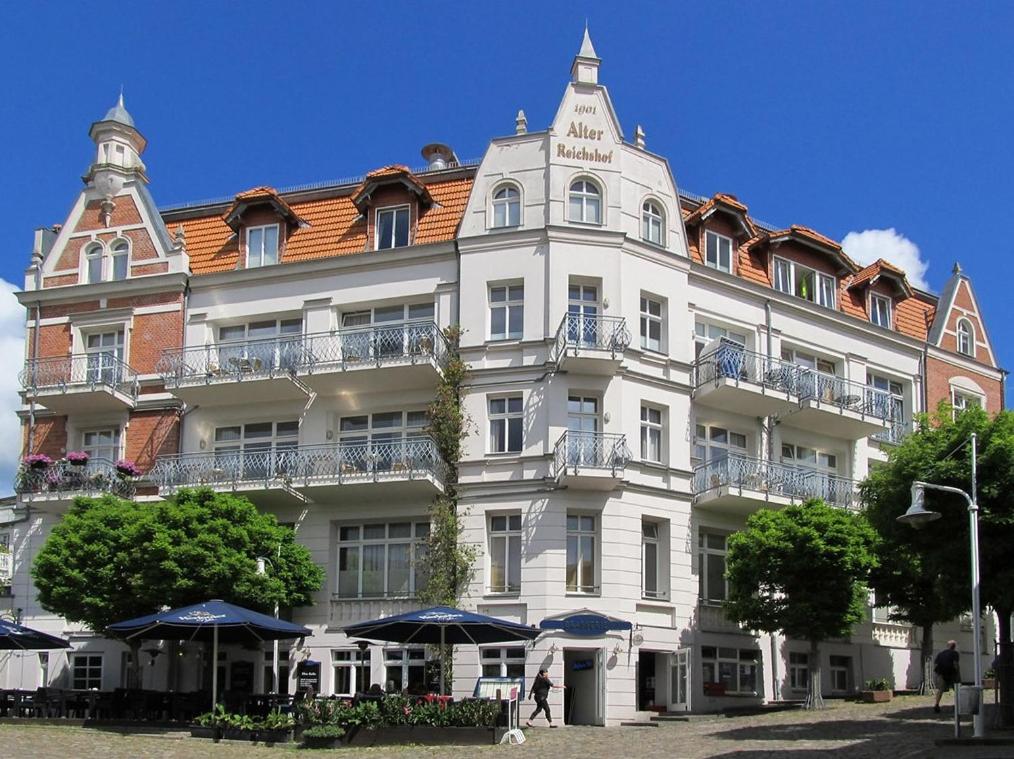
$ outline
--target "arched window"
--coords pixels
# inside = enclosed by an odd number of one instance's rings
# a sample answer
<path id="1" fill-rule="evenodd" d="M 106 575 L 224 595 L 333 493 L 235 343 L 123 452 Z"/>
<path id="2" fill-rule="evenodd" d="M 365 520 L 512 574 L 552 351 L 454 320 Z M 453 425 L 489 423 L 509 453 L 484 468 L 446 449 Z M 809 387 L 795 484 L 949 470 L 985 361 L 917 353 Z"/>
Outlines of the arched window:
<path id="1" fill-rule="evenodd" d="M 974 330 L 971 324 L 968 320 L 963 319 L 958 321 L 957 328 L 957 349 L 959 353 L 972 357 L 975 355 L 974 336 Z"/>
<path id="2" fill-rule="evenodd" d="M 129 257 L 129 243 L 125 240 L 121 239 L 114 242 L 111 248 L 112 260 L 112 280 L 124 280 L 127 278 Z"/>
<path id="3" fill-rule="evenodd" d="M 652 200 L 646 200 L 643 205 L 642 210 L 642 237 L 645 241 L 659 245 L 663 245 L 664 214 L 659 204 Z"/>
<path id="4" fill-rule="evenodd" d="M 100 243 L 93 243 L 86 248 L 85 252 L 85 256 L 87 272 L 87 283 L 97 283 L 103 281 L 103 249 Z"/>
<path id="5" fill-rule="evenodd" d="M 590 180 L 584 179 L 578 179 L 571 184 L 569 196 L 569 217 L 570 221 L 599 224 L 602 218 L 601 192 L 598 186 Z"/>
<path id="6" fill-rule="evenodd" d="M 497 188 L 493 195 L 493 214 L 492 227 L 497 228 L 520 226 L 520 192 L 514 185 L 506 184 Z"/>

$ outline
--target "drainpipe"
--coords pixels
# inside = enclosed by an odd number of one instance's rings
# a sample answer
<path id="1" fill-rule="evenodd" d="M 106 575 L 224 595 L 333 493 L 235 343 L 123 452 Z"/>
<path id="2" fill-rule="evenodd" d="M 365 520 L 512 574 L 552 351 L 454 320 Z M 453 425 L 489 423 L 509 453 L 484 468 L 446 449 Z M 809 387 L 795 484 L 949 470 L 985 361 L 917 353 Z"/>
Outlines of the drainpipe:
<path id="1" fill-rule="evenodd" d="M 920 361 L 921 387 L 921 394 L 922 411 L 928 414 L 930 410 L 928 407 L 929 398 L 928 391 L 928 343 L 924 343 Z"/>
<path id="2" fill-rule="evenodd" d="M 779 700 L 778 686 L 779 678 L 778 665 L 779 661 L 777 647 L 776 632 L 769 633 L 772 680 L 772 701 Z M 764 304 L 765 314 L 766 342 L 766 358 L 769 363 L 772 359 L 773 348 L 772 329 L 772 312 L 770 299 L 766 299 Z M 767 435 L 767 458 L 770 463 L 774 460 L 774 449 L 773 430 L 775 422 L 775 416 L 768 416 L 765 427 Z"/>

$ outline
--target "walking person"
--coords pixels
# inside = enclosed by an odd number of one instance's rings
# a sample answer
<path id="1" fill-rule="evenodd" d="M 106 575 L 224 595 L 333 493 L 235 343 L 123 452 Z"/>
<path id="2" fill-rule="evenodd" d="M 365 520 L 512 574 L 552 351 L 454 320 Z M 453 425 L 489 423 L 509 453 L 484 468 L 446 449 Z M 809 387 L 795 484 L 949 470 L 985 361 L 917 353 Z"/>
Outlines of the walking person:
<path id="1" fill-rule="evenodd" d="M 959 668 L 960 656 L 956 649 L 957 645 L 956 641 L 950 640 L 947 644 L 947 648 L 938 653 L 934 662 L 934 682 L 936 690 L 934 709 L 936 713 L 941 712 L 940 703 L 943 693 L 951 688 L 960 678 Z"/>
<path id="2" fill-rule="evenodd" d="M 548 702 L 548 697 L 550 689 L 561 689 L 566 686 L 560 686 L 556 685 L 549 679 L 547 669 L 540 670 L 531 687 L 529 696 L 534 698 L 536 704 L 536 708 L 526 722 L 527 727 L 532 727 L 532 720 L 536 718 L 541 711 L 545 713 L 546 718 L 551 728 L 558 727 L 553 723 L 550 708 Z"/>

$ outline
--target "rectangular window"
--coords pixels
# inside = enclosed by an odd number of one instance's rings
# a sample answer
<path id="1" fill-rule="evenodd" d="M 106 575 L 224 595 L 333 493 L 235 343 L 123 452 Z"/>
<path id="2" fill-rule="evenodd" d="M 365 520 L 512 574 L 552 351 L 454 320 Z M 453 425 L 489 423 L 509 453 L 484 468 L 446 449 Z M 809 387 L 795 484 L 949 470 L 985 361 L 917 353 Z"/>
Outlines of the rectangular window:
<path id="1" fill-rule="evenodd" d="M 523 442 L 523 399 L 519 396 L 489 398 L 488 403 L 489 427 L 489 453 L 496 453 L 521 452 Z"/>
<path id="2" fill-rule="evenodd" d="M 727 272 L 731 272 L 731 263 L 732 239 L 707 230 L 706 235 L 706 252 L 705 261 L 708 266 L 714 268 Z"/>
<path id="3" fill-rule="evenodd" d="M 903 387 L 901 383 L 882 376 L 867 373 L 867 384 L 872 387 L 884 392 L 871 394 L 871 399 L 875 405 L 883 403 L 889 405 L 884 416 L 896 424 L 904 424 L 904 402 Z"/>
<path id="4" fill-rule="evenodd" d="M 122 252 L 114 252 L 112 256 L 113 280 L 118 281 L 127 279 L 128 271 L 128 254 L 125 248 Z"/>
<path id="5" fill-rule="evenodd" d="M 828 308 L 835 308 L 837 282 L 835 278 L 791 261 L 775 257 L 773 264 L 774 286 L 776 290 L 813 302 Z"/>
<path id="6" fill-rule="evenodd" d="M 72 689 L 77 690 L 102 690 L 102 679 L 103 659 L 102 655 L 90 654 L 73 654 L 72 659 Z"/>
<path id="7" fill-rule="evenodd" d="M 352 697 L 358 692 L 366 692 L 370 687 L 371 653 L 369 649 L 362 651 L 355 649 L 332 650 L 333 682 L 332 695 Z"/>
<path id="8" fill-rule="evenodd" d="M 830 673 L 830 690 L 835 693 L 849 693 L 852 689 L 851 677 L 852 665 L 851 657 L 847 656 L 832 655 L 829 657 Z"/>
<path id="9" fill-rule="evenodd" d="M 965 393 L 952 389 L 952 402 L 953 412 L 955 417 L 964 411 L 970 408 L 983 408 L 982 399 L 977 396 Z"/>
<path id="10" fill-rule="evenodd" d="M 279 225 L 267 225 L 269 226 L 253 227 L 247 229 L 247 268 L 254 268 L 278 263 Z"/>
<path id="11" fill-rule="evenodd" d="M 523 334 L 524 289 L 522 284 L 490 286 L 489 291 L 490 313 L 490 340 L 521 339 Z"/>
<path id="12" fill-rule="evenodd" d="M 287 421 L 250 423 L 215 428 L 213 450 L 215 457 L 215 467 L 240 480 L 263 479 L 284 473 L 294 467 L 294 454 L 298 446 L 299 423 L 295 420 Z"/>
<path id="13" fill-rule="evenodd" d="M 284 647 L 281 647 L 279 651 L 278 666 L 279 680 L 277 688 L 278 693 L 287 695 L 289 691 L 289 675 L 290 671 L 288 658 Z M 263 669 L 263 679 L 265 691 L 270 692 L 275 692 L 273 665 L 273 659 L 274 655 L 272 650 L 265 650 L 263 660 L 264 664 Z"/>
<path id="14" fill-rule="evenodd" d="M 338 527 L 338 596 L 342 598 L 412 598 L 423 587 L 425 579 L 422 575 L 421 559 L 424 555 L 429 534 L 429 523 L 420 521 L 404 521 L 400 522 L 345 525 Z"/>
<path id="15" fill-rule="evenodd" d="M 694 466 L 710 461 L 715 461 L 733 454 L 746 455 L 747 451 L 747 436 L 742 433 L 711 425 L 697 424 L 695 428 L 695 436 L 691 459 Z"/>
<path id="16" fill-rule="evenodd" d="M 807 653 L 795 652 L 789 652 L 789 682 L 791 690 L 804 691 L 808 690 L 809 677 L 808 668 L 809 657 Z"/>
<path id="17" fill-rule="evenodd" d="M 599 591 L 596 581 L 596 517 L 591 515 L 567 514 L 567 545 L 566 590 L 572 593 L 594 593 Z"/>
<path id="18" fill-rule="evenodd" d="M 82 433 L 82 448 L 92 459 L 104 459 L 114 463 L 120 456 L 120 428 L 107 429 L 86 431 Z"/>
<path id="19" fill-rule="evenodd" d="M 704 347 L 713 341 L 723 337 L 737 342 L 745 347 L 747 341 L 746 334 L 737 332 L 723 327 L 701 321 L 695 321 L 695 357 L 699 358 Z"/>
<path id="20" fill-rule="evenodd" d="M 376 249 L 387 249 L 405 246 L 409 245 L 410 208 L 406 206 L 394 208 L 378 209 L 376 213 Z"/>
<path id="21" fill-rule="evenodd" d="M 698 546 L 699 550 L 699 594 L 702 602 L 712 604 L 719 604 L 727 598 L 726 567 L 726 535 L 701 530 L 699 534 Z"/>
<path id="22" fill-rule="evenodd" d="M 640 343 L 642 349 L 658 352 L 662 350 L 661 342 L 662 322 L 662 302 L 650 297 L 640 296 Z"/>
<path id="23" fill-rule="evenodd" d="M 739 649 L 728 647 L 702 646 L 701 650 L 702 664 L 702 678 L 705 695 L 740 694 L 754 696 L 757 692 L 757 671 L 759 651 L 752 649 Z"/>
<path id="24" fill-rule="evenodd" d="M 388 649 L 384 651 L 385 676 L 385 688 L 388 693 L 403 693 L 409 695 L 424 695 L 428 692 L 432 692 L 434 684 L 427 681 L 427 654 L 425 649 L 421 647 L 405 647 L 396 649 Z"/>
<path id="25" fill-rule="evenodd" d="M 39 652 L 38 654 L 40 670 L 39 687 L 47 687 L 49 683 L 49 652 Z"/>
<path id="26" fill-rule="evenodd" d="M 790 294 L 793 292 L 792 275 L 792 265 L 784 259 L 774 258 L 774 285 L 777 290 L 781 292 Z"/>
<path id="27" fill-rule="evenodd" d="M 658 463 L 662 463 L 663 425 L 663 417 L 662 410 L 654 407 L 641 405 L 640 413 L 641 417 L 640 440 L 642 460 Z"/>
<path id="28" fill-rule="evenodd" d="M 870 319 L 873 324 L 886 328 L 891 328 L 891 302 L 889 298 L 871 294 L 870 299 Z"/>
<path id="29" fill-rule="evenodd" d="M 505 515 L 491 515 L 488 522 L 490 567 L 489 572 L 489 593 L 519 593 L 521 585 L 521 556 L 522 538 L 521 534 L 522 520 L 521 513 Z"/>
<path id="30" fill-rule="evenodd" d="M 525 647 L 517 647 L 495 648 L 480 648 L 480 660 L 483 677 L 501 677 L 524 678 L 526 655 Z"/>
<path id="31" fill-rule="evenodd" d="M 642 595 L 646 598 L 663 598 L 667 596 L 663 582 L 661 542 L 661 526 L 657 522 L 642 520 Z"/>

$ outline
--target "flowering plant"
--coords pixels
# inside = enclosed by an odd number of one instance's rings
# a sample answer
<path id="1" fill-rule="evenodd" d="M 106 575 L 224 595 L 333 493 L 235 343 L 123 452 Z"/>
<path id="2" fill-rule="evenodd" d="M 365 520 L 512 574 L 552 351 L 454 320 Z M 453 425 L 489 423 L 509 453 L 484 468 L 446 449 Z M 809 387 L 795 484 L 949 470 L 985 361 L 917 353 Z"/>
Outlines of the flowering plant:
<path id="1" fill-rule="evenodd" d="M 141 469 L 136 465 L 134 461 L 127 459 L 121 459 L 115 462 L 115 467 L 118 473 L 125 476 L 132 477 L 137 477 L 142 474 Z"/>
<path id="2" fill-rule="evenodd" d="M 24 458 L 23 462 L 25 466 L 37 469 L 43 469 L 47 468 L 54 463 L 52 458 L 45 454 L 30 454 Z"/>
<path id="3" fill-rule="evenodd" d="M 71 451 L 66 454 L 66 460 L 73 465 L 86 465 L 90 459 L 90 455 L 84 451 Z"/>

